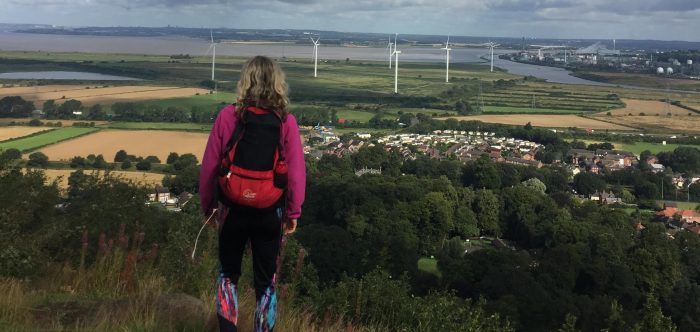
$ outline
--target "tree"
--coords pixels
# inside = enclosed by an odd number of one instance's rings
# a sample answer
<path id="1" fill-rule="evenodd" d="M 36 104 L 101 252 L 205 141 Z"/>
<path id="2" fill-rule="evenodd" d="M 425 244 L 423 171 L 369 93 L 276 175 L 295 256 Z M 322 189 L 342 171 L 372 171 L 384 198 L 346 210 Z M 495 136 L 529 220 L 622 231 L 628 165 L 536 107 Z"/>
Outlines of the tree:
<path id="1" fill-rule="evenodd" d="M 41 167 L 43 168 L 47 166 L 49 161 L 48 157 L 44 154 L 40 152 L 35 152 L 29 155 L 29 159 L 27 165 L 30 166 Z"/>
<path id="2" fill-rule="evenodd" d="M 474 202 L 472 207 L 477 217 L 477 224 L 483 235 L 489 235 L 499 237 L 502 233 L 499 224 L 499 214 L 500 206 L 498 198 L 491 190 L 480 190 L 476 192 Z"/>
<path id="3" fill-rule="evenodd" d="M 141 160 L 143 161 L 139 161 L 136 165 L 136 168 L 137 170 L 146 171 L 151 169 L 151 162 L 145 160 Z"/>
<path id="4" fill-rule="evenodd" d="M 72 168 L 81 168 L 85 167 L 86 163 L 86 159 L 82 157 L 78 156 L 76 156 L 71 159 L 70 166 Z"/>
<path id="5" fill-rule="evenodd" d="M 87 116 L 87 119 L 92 120 L 103 120 L 107 119 L 107 115 L 100 104 L 96 104 L 92 106 L 91 106 L 89 110 L 89 112 Z"/>
<path id="6" fill-rule="evenodd" d="M 121 165 L 121 168 L 125 170 L 128 169 L 130 169 L 132 166 L 132 164 L 130 160 L 124 160 Z"/>
<path id="7" fill-rule="evenodd" d="M 675 332 L 676 328 L 670 317 L 664 316 L 657 298 L 651 293 L 649 293 L 643 310 L 641 320 L 635 327 L 638 331 L 651 332 Z"/>
<path id="8" fill-rule="evenodd" d="M 12 148 L 2 151 L 2 154 L 0 154 L 0 159 L 4 160 L 5 161 L 9 161 L 14 160 L 21 159 L 22 155 L 22 154 L 19 150 L 14 148 Z"/>
<path id="9" fill-rule="evenodd" d="M 606 183 L 604 179 L 600 176 L 593 173 L 587 172 L 577 174 L 574 178 L 574 187 L 578 194 L 587 196 L 604 190 L 606 187 Z"/>
<path id="10" fill-rule="evenodd" d="M 173 163 L 173 166 L 176 171 L 179 171 L 185 169 L 185 168 L 190 166 L 197 165 L 198 163 L 197 157 L 190 153 L 188 153 L 180 156 L 177 161 Z"/>
<path id="11" fill-rule="evenodd" d="M 464 186 L 472 186 L 478 189 L 484 188 L 487 189 L 497 189 L 501 187 L 501 176 L 495 164 L 486 158 L 482 158 L 478 160 L 467 164 L 465 167 L 462 178 Z"/>
<path id="12" fill-rule="evenodd" d="M 126 151 L 124 150 L 120 150 L 115 154 L 114 161 L 116 163 L 123 162 L 127 160 L 128 155 Z"/>
<path id="13" fill-rule="evenodd" d="M 577 317 L 573 315 L 569 313 L 569 314 L 566 315 L 564 323 L 560 329 L 558 329 L 558 332 L 577 332 L 580 330 L 576 329 L 576 325 Z"/>
<path id="14" fill-rule="evenodd" d="M 144 160 L 149 162 L 151 163 L 160 164 L 161 162 L 161 160 L 156 156 L 154 156 L 150 155 L 152 156 L 147 156 Z"/>
<path id="15" fill-rule="evenodd" d="M 102 154 L 98 155 L 98 157 L 97 155 L 92 163 L 92 167 L 99 169 L 107 169 L 108 165 Z"/>
<path id="16" fill-rule="evenodd" d="M 82 102 L 78 100 L 72 99 L 65 102 L 58 107 L 58 114 L 57 118 L 65 119 L 74 117 L 73 116 L 73 112 L 75 112 L 79 110 L 82 106 Z"/>
<path id="17" fill-rule="evenodd" d="M 170 165 L 176 162 L 179 158 L 179 157 L 178 153 L 174 152 L 172 152 L 168 155 L 166 163 L 169 165 Z"/>
<path id="18" fill-rule="evenodd" d="M 19 96 L 8 96 L 0 99 L 0 118 L 4 117 L 21 118 L 30 116 L 34 108 L 34 104 L 31 102 L 25 100 Z"/>
<path id="19" fill-rule="evenodd" d="M 532 178 L 522 182 L 523 186 L 532 190 L 545 194 L 545 193 L 547 189 L 546 185 L 540 180 L 536 178 Z"/>
<path id="20" fill-rule="evenodd" d="M 53 99 L 48 99 L 50 100 L 45 101 L 43 105 L 43 109 L 42 110 L 47 118 L 52 119 L 58 118 L 58 106 Z"/>

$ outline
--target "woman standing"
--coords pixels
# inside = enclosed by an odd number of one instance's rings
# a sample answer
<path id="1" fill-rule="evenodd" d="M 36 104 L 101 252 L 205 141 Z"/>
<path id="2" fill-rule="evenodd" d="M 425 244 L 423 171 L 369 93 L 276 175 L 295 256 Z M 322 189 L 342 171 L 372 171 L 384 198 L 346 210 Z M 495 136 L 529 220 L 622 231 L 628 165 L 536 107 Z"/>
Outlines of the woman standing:
<path id="1" fill-rule="evenodd" d="M 266 57 L 256 55 L 243 66 L 237 88 L 238 102 L 222 109 L 214 124 L 208 140 L 201 168 L 199 190 L 202 211 L 207 217 L 215 213 L 219 232 L 219 257 L 221 269 L 217 285 L 217 313 L 221 331 L 236 331 L 238 313 L 237 286 L 241 271 L 241 262 L 246 244 L 250 242 L 253 257 L 254 283 L 256 294 L 255 331 L 271 331 L 274 326 L 276 310 L 276 273 L 282 235 L 295 232 L 305 193 L 305 161 L 297 123 L 293 115 L 288 113 L 287 85 L 284 74 L 278 64 Z"/>

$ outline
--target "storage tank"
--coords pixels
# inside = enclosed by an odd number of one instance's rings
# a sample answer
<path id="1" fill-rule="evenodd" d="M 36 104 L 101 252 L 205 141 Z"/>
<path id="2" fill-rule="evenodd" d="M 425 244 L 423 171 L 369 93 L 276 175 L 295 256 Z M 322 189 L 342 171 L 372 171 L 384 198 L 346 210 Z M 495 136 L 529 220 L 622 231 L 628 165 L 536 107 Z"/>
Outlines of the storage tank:
<path id="1" fill-rule="evenodd" d="M 674 70 L 673 72 L 673 68 L 669 67 L 666 70 L 666 74 L 670 75 L 673 74 Z"/>
<path id="2" fill-rule="evenodd" d="M 693 65 L 693 61 L 694 60 L 691 59 L 687 60 L 687 65 Z"/>
<path id="3" fill-rule="evenodd" d="M 665 71 L 663 67 L 658 67 L 657 70 L 657 74 L 664 74 Z"/>

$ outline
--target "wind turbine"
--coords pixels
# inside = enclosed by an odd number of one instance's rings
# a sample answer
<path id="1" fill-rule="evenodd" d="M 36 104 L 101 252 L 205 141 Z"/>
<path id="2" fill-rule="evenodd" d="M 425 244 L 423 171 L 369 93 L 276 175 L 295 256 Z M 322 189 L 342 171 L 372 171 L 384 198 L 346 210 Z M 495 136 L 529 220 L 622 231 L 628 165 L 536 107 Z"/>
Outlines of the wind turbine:
<path id="1" fill-rule="evenodd" d="M 449 71 L 450 57 L 450 53 L 451 49 L 449 46 L 449 34 L 448 36 L 446 44 L 446 46 L 441 49 L 446 51 L 446 83 L 450 82 L 449 81 Z"/>
<path id="2" fill-rule="evenodd" d="M 491 54 L 491 66 L 490 71 L 493 72 L 494 60 L 494 48 L 500 46 L 500 44 L 497 44 L 493 42 L 490 42 L 485 45 L 490 48 Z"/>
<path id="3" fill-rule="evenodd" d="M 393 68 L 392 67 L 392 61 L 393 51 L 392 46 L 393 48 L 394 43 L 391 42 L 391 35 L 389 38 L 388 48 L 389 50 L 389 69 Z"/>
<path id="4" fill-rule="evenodd" d="M 206 53 L 205 56 L 209 53 L 209 50 L 213 51 L 212 52 L 212 64 L 211 79 L 215 84 L 214 92 L 215 90 L 216 92 L 215 70 L 216 49 L 216 44 L 217 46 L 218 42 L 214 42 L 213 35 L 213 30 L 210 30 L 210 39 L 211 41 L 209 49 Z"/>
<path id="5" fill-rule="evenodd" d="M 398 76 L 399 58 L 399 54 L 401 54 L 401 51 L 397 49 L 397 39 L 395 39 L 395 43 L 394 50 L 392 54 L 393 55 L 395 56 L 395 88 L 394 90 L 395 94 L 398 94 Z M 398 36 L 398 35 L 399 34 L 395 35 Z"/>
<path id="6" fill-rule="evenodd" d="M 318 48 L 320 37 L 318 37 L 315 41 L 314 39 L 310 37 L 310 38 L 314 45 L 314 77 L 317 77 L 317 68 L 318 52 Z"/>

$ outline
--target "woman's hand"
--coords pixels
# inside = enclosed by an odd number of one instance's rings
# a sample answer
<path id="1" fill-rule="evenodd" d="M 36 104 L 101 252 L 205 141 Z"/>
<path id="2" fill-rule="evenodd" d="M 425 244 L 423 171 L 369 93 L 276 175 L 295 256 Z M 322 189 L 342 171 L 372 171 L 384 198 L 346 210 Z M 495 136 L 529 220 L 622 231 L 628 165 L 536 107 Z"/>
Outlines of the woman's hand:
<path id="1" fill-rule="evenodd" d="M 289 235 L 294 233 L 296 231 L 297 223 L 297 219 L 288 219 L 286 223 L 285 222 L 285 227 L 284 231 L 285 235 Z"/>

